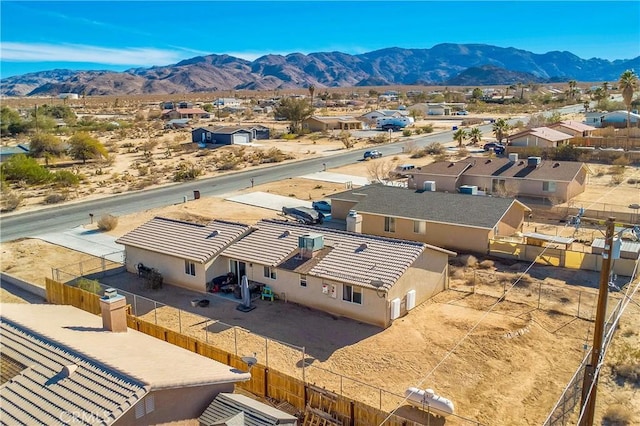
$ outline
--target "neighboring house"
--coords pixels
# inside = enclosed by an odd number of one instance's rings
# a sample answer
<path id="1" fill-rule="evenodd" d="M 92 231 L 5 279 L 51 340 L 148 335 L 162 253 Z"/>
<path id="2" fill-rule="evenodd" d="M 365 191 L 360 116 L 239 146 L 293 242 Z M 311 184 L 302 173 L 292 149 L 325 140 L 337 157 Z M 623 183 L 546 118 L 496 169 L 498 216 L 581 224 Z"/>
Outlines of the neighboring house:
<path id="1" fill-rule="evenodd" d="M 235 98 L 219 98 L 212 102 L 213 106 L 228 107 L 240 107 L 241 105 L 241 101 Z"/>
<path id="2" fill-rule="evenodd" d="M 176 109 L 163 110 L 161 116 L 164 119 L 183 119 L 187 118 L 192 119 L 207 118 L 210 116 L 208 112 L 202 109 L 198 108 L 174 108 Z"/>
<path id="3" fill-rule="evenodd" d="M 409 115 L 409 112 L 405 110 L 375 110 L 366 113 L 359 117 L 360 119 L 368 121 L 375 122 L 378 118 L 389 117 L 404 117 Z"/>
<path id="4" fill-rule="evenodd" d="M 414 169 L 408 181 L 408 188 L 421 189 L 434 185 L 436 191 L 458 192 L 461 186 L 474 186 L 488 194 L 505 195 L 519 197 L 529 197 L 547 199 L 564 202 L 585 191 L 589 170 L 584 163 L 564 161 L 541 160 L 540 157 L 531 157 L 525 160 L 519 160 L 517 154 L 510 154 L 509 158 L 469 158 L 456 162 L 447 161 L 434 163 Z"/>
<path id="5" fill-rule="evenodd" d="M 260 125 L 253 125 L 248 127 L 247 127 L 250 131 L 251 129 L 253 139 L 260 140 L 266 140 L 270 139 L 270 130 L 268 127 Z"/>
<path id="6" fill-rule="evenodd" d="M 279 298 L 326 312 L 385 327 L 402 314 L 427 300 L 448 287 L 448 257 L 456 253 L 422 243 L 360 234 L 302 225 L 284 221 L 261 220 L 253 231 L 224 250 L 218 260 L 220 264 L 238 275 L 246 275 L 249 280 L 269 286 Z"/>
<path id="7" fill-rule="evenodd" d="M 125 298 L 120 295 L 100 298 L 102 318 L 69 305 L 23 304 L 2 304 L 0 316 L 0 353 L 2 357 L 2 384 L 0 388 L 0 415 L 3 424 L 45 424 L 146 425 L 185 421 L 198 418 L 217 395 L 224 392 L 233 392 L 235 383 L 250 380 L 252 375 L 127 327 Z"/>
<path id="8" fill-rule="evenodd" d="M 567 133 L 562 131 L 556 130 L 546 127 L 540 127 L 536 128 L 528 129 L 509 136 L 508 141 L 511 146 L 518 147 L 529 147 L 550 148 L 554 148 L 568 144 L 573 135 Z"/>
<path id="9" fill-rule="evenodd" d="M 243 127 L 199 127 L 192 130 L 192 142 L 197 143 L 199 142 L 225 145 L 240 144 L 244 144 L 252 142 L 255 132 L 251 129 Z"/>
<path id="10" fill-rule="evenodd" d="M 627 111 L 620 110 L 602 114 L 600 122 L 601 126 L 599 127 L 604 127 L 627 128 L 627 123 L 628 115 Z M 629 117 L 630 119 L 631 127 L 638 127 L 640 122 L 640 115 L 632 112 Z"/>
<path id="11" fill-rule="evenodd" d="M 571 135 L 571 136 L 586 137 L 592 136 L 593 132 L 596 128 L 577 121 L 560 121 L 562 122 L 555 123 L 548 126 L 550 128 Z"/>
<path id="12" fill-rule="evenodd" d="M 163 102 L 160 104 L 160 108 L 164 110 L 170 110 L 179 108 L 182 109 L 189 109 L 194 107 L 194 104 L 192 102 L 182 101 L 175 102 L 173 101 L 169 101 L 167 102 Z"/>
<path id="13" fill-rule="evenodd" d="M 190 123 L 190 119 L 185 118 L 183 119 L 172 119 L 165 123 L 165 128 L 170 128 L 175 129 L 184 128 L 188 127 Z"/>
<path id="14" fill-rule="evenodd" d="M 28 155 L 30 151 L 29 146 L 24 144 L 20 144 L 16 146 L 0 146 L 0 162 L 4 162 L 15 155 L 21 154 Z"/>
<path id="15" fill-rule="evenodd" d="M 484 254 L 488 252 L 489 241 L 498 236 L 510 236 L 522 230 L 523 222 L 530 209 L 520 202 L 511 198 L 504 198 L 462 194 L 410 190 L 397 187 L 381 185 L 371 185 L 331 195 L 332 218 L 348 220 L 349 212 L 354 211 L 362 217 L 361 228 L 362 233 L 422 242 L 447 249 Z"/>
<path id="16" fill-rule="evenodd" d="M 199 426 L 241 425 L 262 426 L 290 425 L 295 426 L 298 424 L 296 417 L 282 411 L 273 407 L 241 394 L 225 393 L 220 393 L 199 418 Z"/>
<path id="17" fill-rule="evenodd" d="M 249 226 L 237 223 L 216 220 L 204 225 L 164 218 L 157 217 L 117 239 L 116 242 L 125 246 L 126 271 L 137 273 L 139 264 L 156 269 L 162 274 L 164 282 L 202 292 L 207 291 L 207 284 L 215 277 L 228 272 L 217 265 L 215 261 L 222 250 L 248 232 Z"/>
<path id="18" fill-rule="evenodd" d="M 311 132 L 335 130 L 357 130 L 362 129 L 362 123 L 361 121 L 349 116 L 329 116 L 325 117 L 317 116 L 312 116 L 302 121 L 302 128 Z"/>

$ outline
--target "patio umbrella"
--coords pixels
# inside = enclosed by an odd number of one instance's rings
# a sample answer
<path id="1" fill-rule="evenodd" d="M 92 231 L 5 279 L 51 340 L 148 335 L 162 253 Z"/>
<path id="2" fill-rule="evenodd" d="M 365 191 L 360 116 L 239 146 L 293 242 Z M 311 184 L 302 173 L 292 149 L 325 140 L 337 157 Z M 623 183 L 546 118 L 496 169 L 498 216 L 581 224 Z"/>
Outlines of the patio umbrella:
<path id="1" fill-rule="evenodd" d="M 242 275 L 241 286 L 241 292 L 243 303 L 244 306 L 248 308 L 251 304 L 251 297 L 249 289 L 248 280 L 246 275 Z"/>

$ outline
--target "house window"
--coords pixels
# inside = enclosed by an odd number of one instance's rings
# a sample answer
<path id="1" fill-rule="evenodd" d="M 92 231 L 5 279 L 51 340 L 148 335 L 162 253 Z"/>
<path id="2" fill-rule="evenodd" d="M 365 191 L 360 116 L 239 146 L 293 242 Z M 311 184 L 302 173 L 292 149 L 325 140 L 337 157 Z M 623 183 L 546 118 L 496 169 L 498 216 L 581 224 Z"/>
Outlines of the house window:
<path id="1" fill-rule="evenodd" d="M 426 232 L 426 222 L 424 221 L 414 220 L 414 233 L 419 234 L 425 234 Z"/>
<path id="2" fill-rule="evenodd" d="M 386 232 L 391 232 L 391 233 L 395 232 L 395 218 L 393 217 L 385 217 L 384 230 Z"/>
<path id="3" fill-rule="evenodd" d="M 360 287 L 353 286 L 349 285 L 343 285 L 343 300 L 346 301 L 357 304 L 362 304 L 362 291 Z"/>
<path id="4" fill-rule="evenodd" d="M 556 182 L 554 181 L 544 181 L 543 184 L 543 192 L 556 192 Z"/>
<path id="5" fill-rule="evenodd" d="M 307 287 L 307 276 L 305 275 L 300 275 L 300 286 L 305 287 Z"/>
<path id="6" fill-rule="evenodd" d="M 493 179 L 492 182 L 492 193 L 504 192 L 506 189 L 506 181 L 503 179 Z"/>
<path id="7" fill-rule="evenodd" d="M 267 266 L 265 266 L 264 269 L 264 277 L 267 278 L 274 280 L 276 279 L 276 273 L 275 269 Z"/>
<path id="8" fill-rule="evenodd" d="M 188 260 L 185 260 L 185 273 L 188 275 L 195 276 L 196 274 L 195 267 L 195 263 Z"/>

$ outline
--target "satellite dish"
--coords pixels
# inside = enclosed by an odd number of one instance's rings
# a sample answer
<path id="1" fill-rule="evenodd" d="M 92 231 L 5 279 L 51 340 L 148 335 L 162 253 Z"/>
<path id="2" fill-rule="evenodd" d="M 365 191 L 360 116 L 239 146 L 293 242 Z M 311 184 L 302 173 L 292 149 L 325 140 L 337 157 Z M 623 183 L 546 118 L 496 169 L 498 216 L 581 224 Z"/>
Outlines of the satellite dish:
<path id="1" fill-rule="evenodd" d="M 257 363 L 257 358 L 252 356 L 244 356 L 240 358 L 242 359 L 241 360 L 248 365 L 249 369 L 250 368 Z"/>

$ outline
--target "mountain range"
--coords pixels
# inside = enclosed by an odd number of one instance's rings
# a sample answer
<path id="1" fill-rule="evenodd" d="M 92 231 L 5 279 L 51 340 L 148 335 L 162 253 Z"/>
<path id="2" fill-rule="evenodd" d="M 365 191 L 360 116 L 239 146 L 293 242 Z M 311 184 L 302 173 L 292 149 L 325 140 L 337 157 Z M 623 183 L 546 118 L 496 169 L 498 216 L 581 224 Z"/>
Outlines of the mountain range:
<path id="1" fill-rule="evenodd" d="M 439 85 L 462 86 L 505 85 L 523 83 L 559 82 L 573 80 L 587 82 L 616 81 L 626 69 L 640 69 L 640 56 L 629 60 L 582 59 L 572 53 L 556 51 L 540 54 L 514 48 L 505 48 L 481 44 L 438 44 L 430 49 L 408 49 L 393 47 L 355 55 L 338 52 L 323 52 L 306 54 L 268 55 L 250 61 L 227 55 L 211 55 L 194 57 L 171 65 L 129 69 L 123 72 L 97 71 L 51 70 L 0 79 L 0 96 L 52 96 L 61 93 L 74 93 L 92 95 L 160 94 L 222 91 L 220 90 L 267 90 L 305 88 L 313 84 L 316 88 L 331 87 L 406 85 Z"/>

